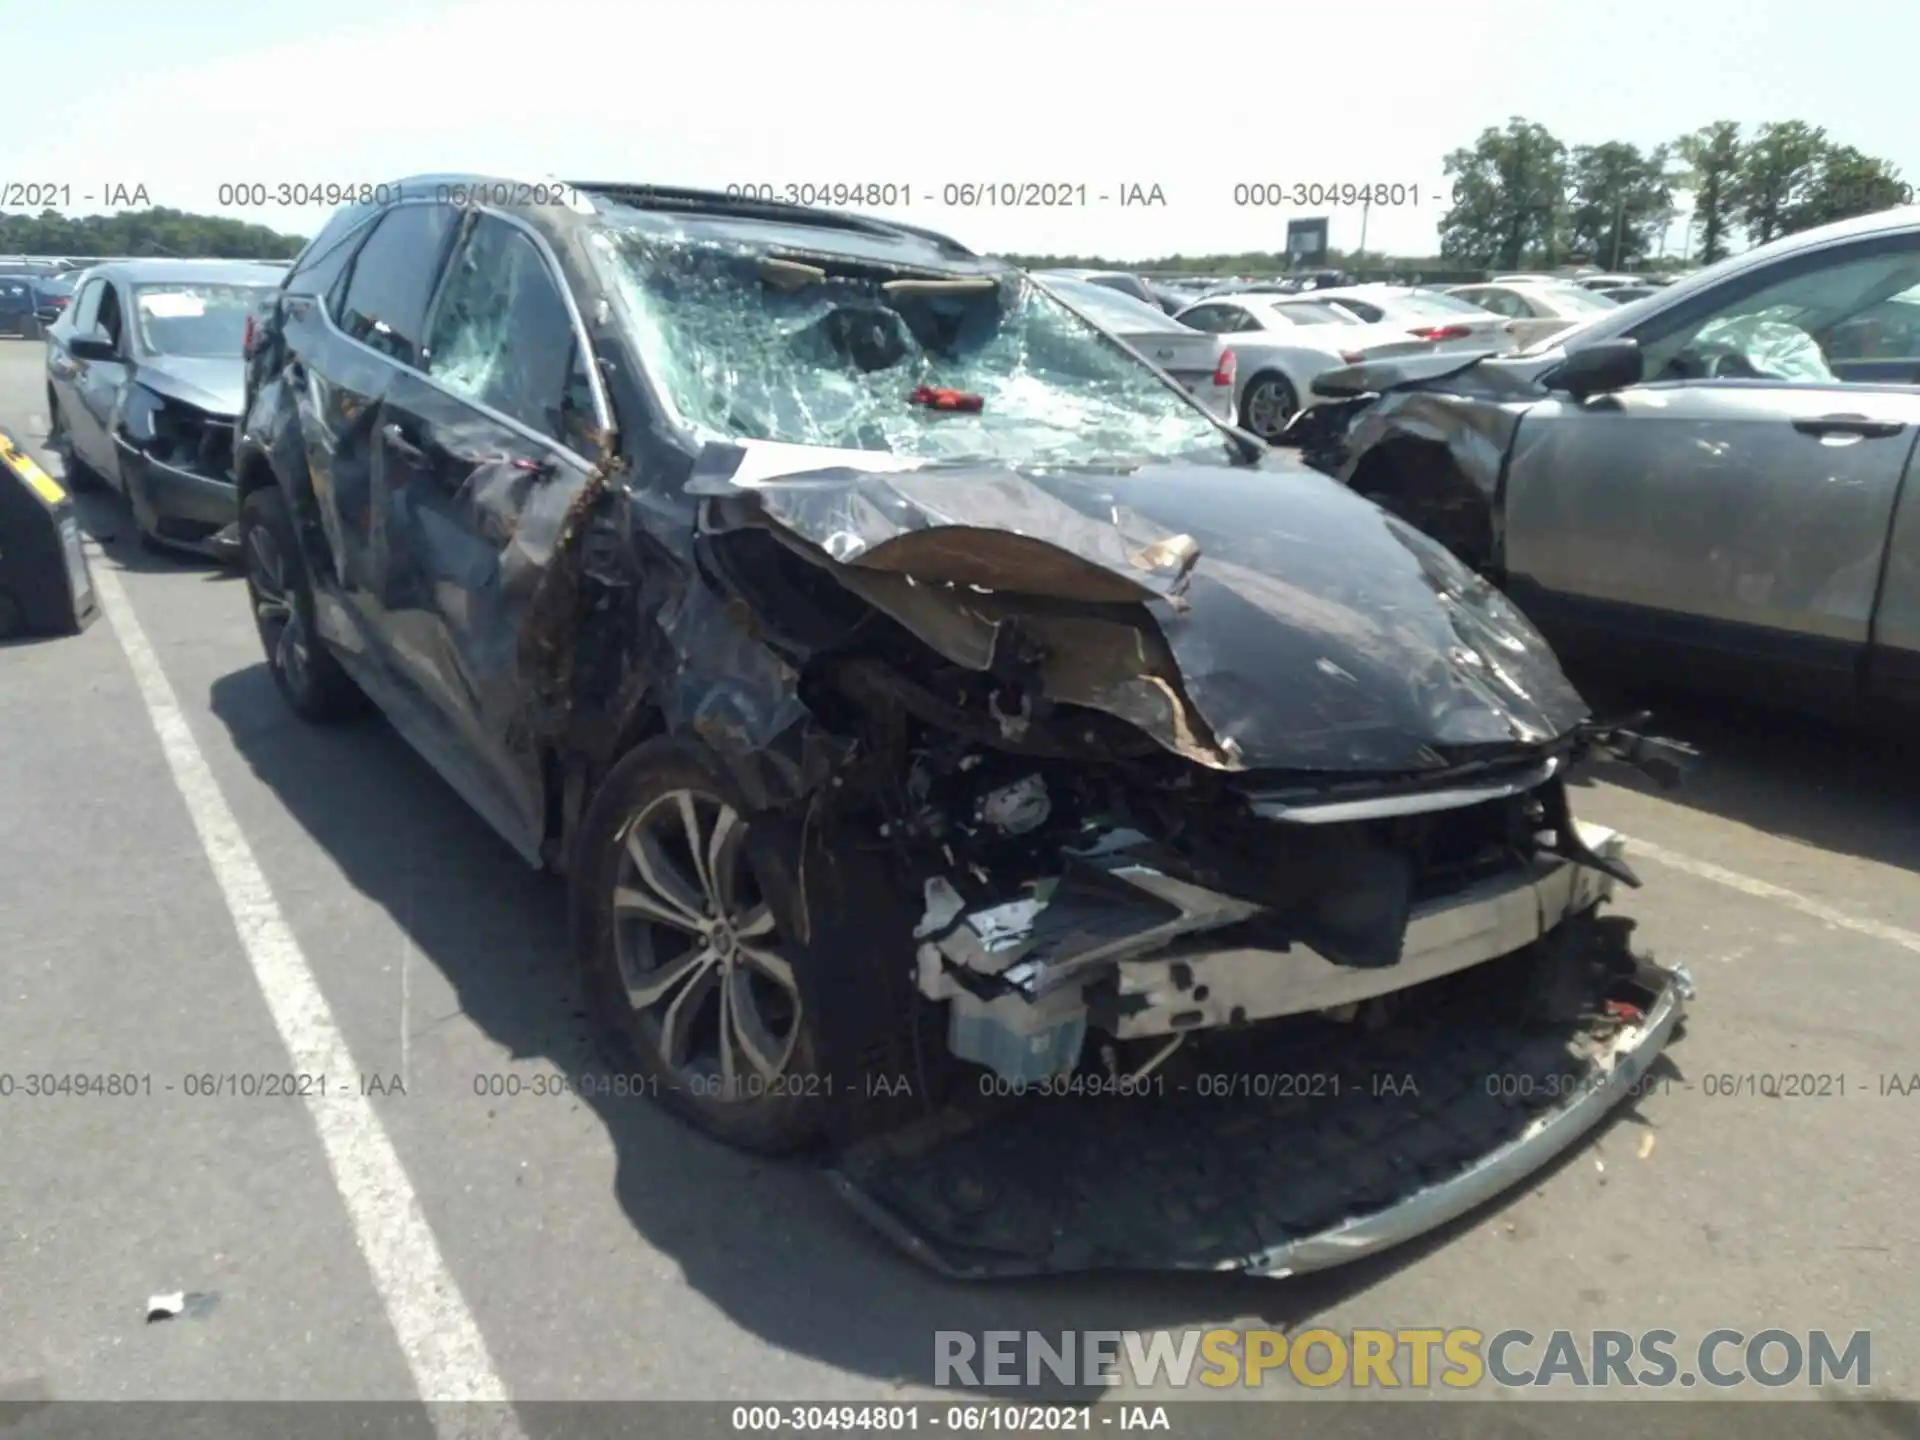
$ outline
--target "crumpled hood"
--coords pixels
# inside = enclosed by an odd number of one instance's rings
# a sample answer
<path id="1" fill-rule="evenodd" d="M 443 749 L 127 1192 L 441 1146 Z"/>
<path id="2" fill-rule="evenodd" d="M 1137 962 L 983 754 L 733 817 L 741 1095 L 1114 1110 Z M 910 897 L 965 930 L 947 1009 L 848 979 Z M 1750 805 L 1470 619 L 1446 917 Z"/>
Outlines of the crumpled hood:
<path id="1" fill-rule="evenodd" d="M 203 410 L 216 417 L 237 417 L 243 403 L 244 365 L 240 358 L 224 359 L 165 356 L 146 361 L 139 366 L 135 381 L 145 387 Z"/>
<path id="2" fill-rule="evenodd" d="M 1186 698 L 1217 742 L 1217 768 L 1395 772 L 1439 768 L 1465 747 L 1546 743 L 1571 730 L 1589 714 L 1542 638 L 1512 604 L 1435 543 L 1337 483 L 1280 455 L 1246 468 L 1173 461 L 1119 474 L 1016 470 L 992 465 L 947 464 L 908 468 L 890 455 L 767 446 L 710 444 L 687 487 L 692 495 L 754 497 L 767 520 L 859 572 L 950 594 L 955 609 L 1004 612 L 1018 595 L 1039 595 L 1126 617 L 1129 661 L 1144 672 L 1163 636 Z M 1194 753 L 1117 701 L 1110 707 L 1182 753 Z"/>

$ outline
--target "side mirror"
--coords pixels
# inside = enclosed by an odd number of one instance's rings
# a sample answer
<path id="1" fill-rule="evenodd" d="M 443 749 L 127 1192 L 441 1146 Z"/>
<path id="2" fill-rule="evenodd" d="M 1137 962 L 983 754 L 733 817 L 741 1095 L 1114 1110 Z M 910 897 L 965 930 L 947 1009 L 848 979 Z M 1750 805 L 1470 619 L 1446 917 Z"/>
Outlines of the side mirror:
<path id="1" fill-rule="evenodd" d="M 69 351 L 78 359 L 106 361 L 113 361 L 119 358 L 117 347 L 104 330 L 97 328 L 84 334 L 73 337 L 68 344 Z"/>
<path id="2" fill-rule="evenodd" d="M 1577 399 L 1621 389 L 1639 383 L 1642 377 L 1642 357 L 1637 341 L 1629 339 L 1616 339 L 1601 342 L 1572 351 L 1559 365 L 1542 378 L 1542 383 L 1550 390 L 1564 392 Z"/>

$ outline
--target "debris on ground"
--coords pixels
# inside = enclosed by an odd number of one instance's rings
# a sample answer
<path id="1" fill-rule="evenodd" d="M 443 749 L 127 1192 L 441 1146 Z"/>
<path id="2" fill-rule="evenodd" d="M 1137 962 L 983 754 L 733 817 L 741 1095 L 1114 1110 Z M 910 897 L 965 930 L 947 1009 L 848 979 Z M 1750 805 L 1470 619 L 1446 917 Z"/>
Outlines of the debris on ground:
<path id="1" fill-rule="evenodd" d="M 217 1292 L 185 1292 L 177 1291 L 153 1294 L 148 1300 L 147 1323 L 152 1324 L 179 1316 L 194 1319 L 205 1318 L 213 1309 L 219 1298 Z"/>
<path id="2" fill-rule="evenodd" d="M 153 1323 L 179 1315 L 184 1310 L 185 1302 L 184 1291 L 151 1295 L 148 1302 L 147 1323 Z"/>

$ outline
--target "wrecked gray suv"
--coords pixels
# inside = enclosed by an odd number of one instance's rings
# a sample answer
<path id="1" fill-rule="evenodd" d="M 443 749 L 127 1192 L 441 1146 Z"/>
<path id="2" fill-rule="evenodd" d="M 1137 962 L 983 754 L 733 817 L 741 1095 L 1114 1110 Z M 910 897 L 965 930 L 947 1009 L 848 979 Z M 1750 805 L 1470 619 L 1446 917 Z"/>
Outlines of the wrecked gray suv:
<path id="1" fill-rule="evenodd" d="M 1432 541 L 1335 483 L 1216 423 L 1168 377 L 1009 265 L 897 223 L 676 189 L 423 176 L 337 215 L 298 260 L 248 349 L 247 403 L 237 459 L 249 593 L 275 681 L 300 715 L 329 720 L 373 703 L 530 862 L 566 873 L 591 1019 L 619 1072 L 719 1139 L 762 1152 L 828 1142 L 846 1196 L 921 1258 L 963 1275 L 1135 1263 L 1285 1273 L 1363 1254 L 1441 1222 L 1535 1168 L 1601 1117 L 1655 1057 L 1679 1015 L 1681 987 L 1594 913 L 1626 870 L 1619 835 L 1571 819 L 1565 779 L 1582 758 L 1636 743 L 1595 723 L 1523 616 Z"/>

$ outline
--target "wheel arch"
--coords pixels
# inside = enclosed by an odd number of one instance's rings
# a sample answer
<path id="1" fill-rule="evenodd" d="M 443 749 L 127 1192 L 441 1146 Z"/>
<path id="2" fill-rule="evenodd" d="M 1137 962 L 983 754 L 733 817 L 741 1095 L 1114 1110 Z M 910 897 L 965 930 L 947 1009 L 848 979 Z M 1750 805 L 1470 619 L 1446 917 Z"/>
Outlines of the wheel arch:
<path id="1" fill-rule="evenodd" d="M 1474 485 L 1443 442 L 1405 435 L 1389 437 L 1361 457 L 1348 481 L 1350 488 L 1441 543 L 1475 570 L 1488 571 L 1496 561 L 1493 507 L 1479 487 Z"/>
<path id="2" fill-rule="evenodd" d="M 650 690 L 604 713 L 593 727 L 612 737 L 607 742 L 571 748 L 564 754 L 549 749 L 544 756 L 548 807 L 547 844 L 549 862 L 556 873 L 565 874 L 571 868 L 582 822 L 603 782 L 625 756 L 668 731 L 665 716 Z"/>

